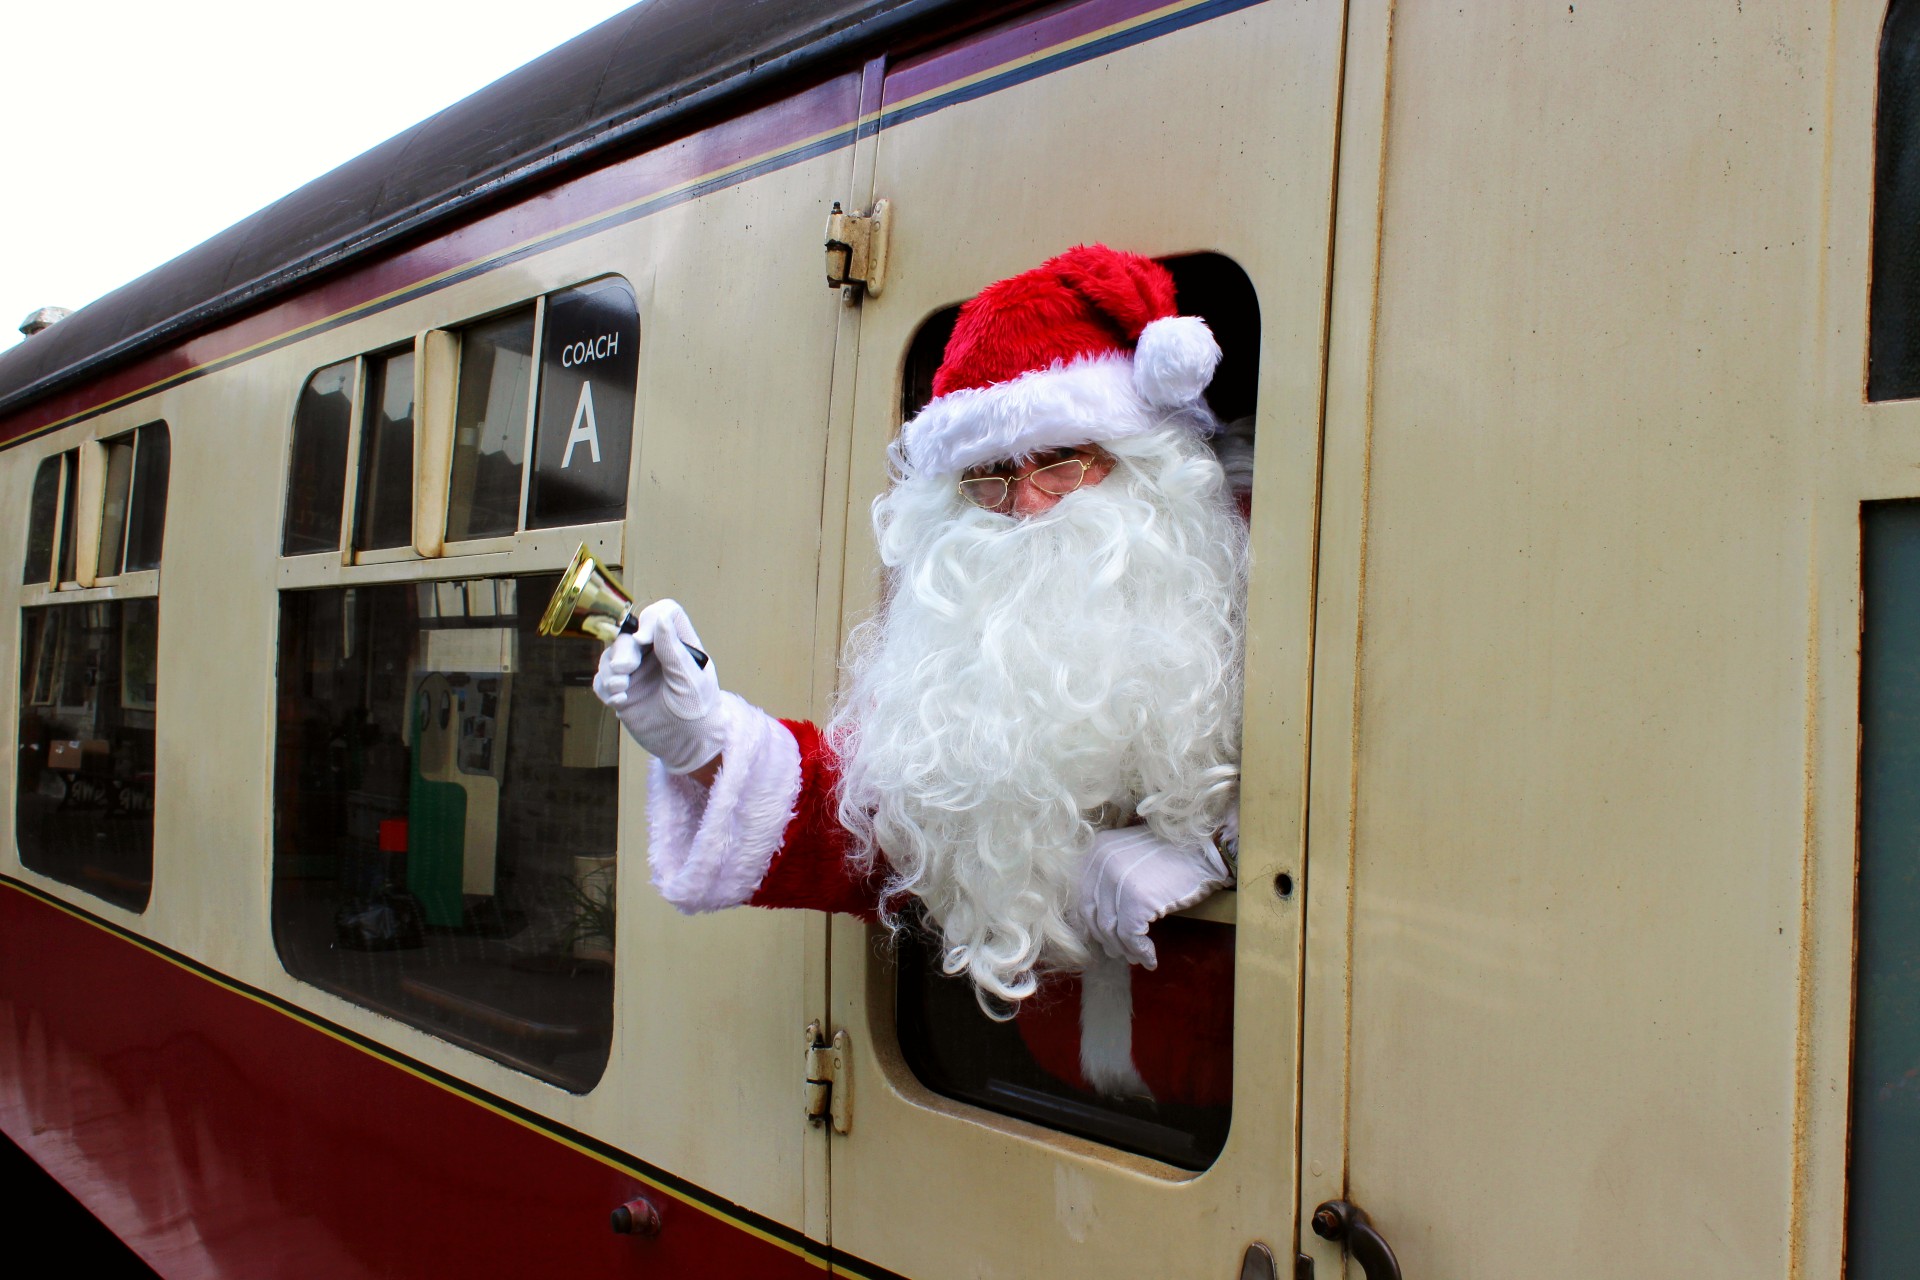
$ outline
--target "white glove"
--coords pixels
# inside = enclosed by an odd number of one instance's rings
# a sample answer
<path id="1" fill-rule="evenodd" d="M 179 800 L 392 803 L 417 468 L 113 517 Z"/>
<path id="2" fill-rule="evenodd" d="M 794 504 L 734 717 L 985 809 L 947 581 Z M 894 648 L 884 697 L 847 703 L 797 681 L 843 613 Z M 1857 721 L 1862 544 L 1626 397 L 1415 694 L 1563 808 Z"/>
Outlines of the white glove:
<path id="1" fill-rule="evenodd" d="M 657 601 L 640 612 L 635 633 L 619 635 L 603 652 L 593 684 L 596 695 L 614 711 L 633 738 L 672 774 L 686 774 L 711 761 L 722 749 L 723 712 L 715 665 L 710 660 L 703 669 L 688 647 L 703 648 L 684 609 L 671 599 Z M 643 645 L 652 648 L 643 663 Z"/>
<path id="2" fill-rule="evenodd" d="M 1096 832 L 1093 850 L 1082 870 L 1079 889 L 1080 913 L 1087 940 L 1114 958 L 1154 969 L 1158 960 L 1147 929 L 1154 920 L 1193 905 L 1233 882 L 1233 876 L 1211 841 L 1185 847 L 1170 844 L 1145 825 Z"/>

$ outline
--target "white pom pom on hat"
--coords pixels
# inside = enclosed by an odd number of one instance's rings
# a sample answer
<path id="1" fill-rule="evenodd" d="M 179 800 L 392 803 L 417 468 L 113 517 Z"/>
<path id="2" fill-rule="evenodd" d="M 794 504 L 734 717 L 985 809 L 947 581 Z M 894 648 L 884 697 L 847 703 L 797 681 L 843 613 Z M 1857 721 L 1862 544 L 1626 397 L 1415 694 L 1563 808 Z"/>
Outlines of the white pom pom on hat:
<path id="1" fill-rule="evenodd" d="M 1203 319 L 1176 314 L 1172 276 L 1163 265 L 1139 255 L 1093 245 L 1076 247 L 1034 269 L 992 284 L 963 307 L 934 380 L 934 399 L 901 429 L 900 450 L 910 469 L 941 474 L 1040 451 L 1143 434 L 1163 424 L 1169 412 L 1197 406 L 1221 359 L 1220 349 Z"/>
<path id="2" fill-rule="evenodd" d="M 1135 347 L 1132 370 L 1135 388 L 1151 404 L 1168 409 L 1199 401 L 1221 359 L 1221 351 L 1206 322 L 1197 317 L 1176 315 L 1154 320 L 1143 329 Z"/>

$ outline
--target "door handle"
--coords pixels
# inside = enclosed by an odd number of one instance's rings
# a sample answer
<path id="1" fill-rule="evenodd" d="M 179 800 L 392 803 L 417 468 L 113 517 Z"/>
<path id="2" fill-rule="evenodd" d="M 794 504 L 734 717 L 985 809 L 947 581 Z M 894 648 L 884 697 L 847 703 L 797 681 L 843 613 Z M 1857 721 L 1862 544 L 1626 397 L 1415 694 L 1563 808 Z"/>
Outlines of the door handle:
<path id="1" fill-rule="evenodd" d="M 1312 1230 L 1324 1239 L 1343 1244 L 1362 1268 L 1365 1280 L 1403 1280 L 1401 1269 L 1390 1247 L 1359 1206 L 1344 1200 L 1330 1200 L 1319 1205 L 1312 1218 Z"/>

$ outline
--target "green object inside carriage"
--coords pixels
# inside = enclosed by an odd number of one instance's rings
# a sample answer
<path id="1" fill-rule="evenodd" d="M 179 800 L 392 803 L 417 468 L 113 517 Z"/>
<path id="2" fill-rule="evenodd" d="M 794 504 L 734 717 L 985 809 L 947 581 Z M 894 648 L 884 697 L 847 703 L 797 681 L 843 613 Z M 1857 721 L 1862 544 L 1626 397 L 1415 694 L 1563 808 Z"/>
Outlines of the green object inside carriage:
<path id="1" fill-rule="evenodd" d="M 611 901 L 617 796 L 616 735 L 588 684 L 600 653 L 595 641 L 536 638 L 535 627 L 555 578 L 547 575 L 322 589 L 282 593 L 275 782 L 273 922 L 278 953 L 293 975 L 571 1090 L 589 1089 L 603 1072 L 611 1044 L 613 982 Z"/>

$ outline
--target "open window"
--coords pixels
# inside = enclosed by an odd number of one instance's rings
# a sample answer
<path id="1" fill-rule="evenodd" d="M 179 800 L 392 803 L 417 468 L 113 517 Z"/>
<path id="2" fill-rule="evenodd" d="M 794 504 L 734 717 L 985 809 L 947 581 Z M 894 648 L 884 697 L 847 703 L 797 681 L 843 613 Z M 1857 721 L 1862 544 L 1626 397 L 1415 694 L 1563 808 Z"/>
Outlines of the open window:
<path id="1" fill-rule="evenodd" d="M 145 909 L 152 883 L 158 701 L 158 582 L 170 466 L 170 437 L 166 423 L 156 422 L 43 459 L 31 493 L 21 623 L 15 838 L 25 867 L 131 910 Z"/>
<path id="2" fill-rule="evenodd" d="M 1211 1043 L 1210 1061 L 1199 1063 L 1191 1100 L 1183 1102 L 1098 1095 L 1081 1083 L 1076 1045 L 1053 1042 L 1059 1018 L 994 1021 L 982 1012 L 967 981 L 942 975 L 937 937 L 922 929 L 897 948 L 894 1016 L 903 1059 L 920 1081 L 939 1094 L 1186 1168 L 1203 1169 L 1212 1163 L 1225 1142 L 1231 1116 L 1232 894 L 1224 894 L 1186 916 L 1162 922 L 1155 932 L 1169 953 L 1179 953 L 1189 970 L 1180 981 L 1208 988 L 1194 1006 L 1215 1012 L 1194 1034 Z M 1205 397 L 1221 428 L 1211 439 L 1242 515 L 1250 517 L 1260 324 L 1259 304 L 1250 281 L 1239 265 L 1218 254 L 1201 254 L 1167 260 L 1176 281 L 1180 311 L 1207 319 L 1224 356 Z M 931 399 L 933 378 L 959 311 L 952 306 L 928 319 L 911 341 L 903 370 L 901 416 L 909 419 Z M 1079 1002 L 1077 982 L 1055 979 L 1034 1001 Z"/>

